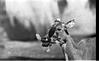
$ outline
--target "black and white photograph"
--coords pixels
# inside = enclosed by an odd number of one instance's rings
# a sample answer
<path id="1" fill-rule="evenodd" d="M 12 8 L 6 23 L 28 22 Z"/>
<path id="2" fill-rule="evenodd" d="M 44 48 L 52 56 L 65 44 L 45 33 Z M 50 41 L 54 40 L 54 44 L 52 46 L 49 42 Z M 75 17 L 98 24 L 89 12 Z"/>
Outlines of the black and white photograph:
<path id="1" fill-rule="evenodd" d="M 29 61 L 96 61 L 96 0 L 0 0 L 0 61 L 20 61 L 24 60 Z"/>

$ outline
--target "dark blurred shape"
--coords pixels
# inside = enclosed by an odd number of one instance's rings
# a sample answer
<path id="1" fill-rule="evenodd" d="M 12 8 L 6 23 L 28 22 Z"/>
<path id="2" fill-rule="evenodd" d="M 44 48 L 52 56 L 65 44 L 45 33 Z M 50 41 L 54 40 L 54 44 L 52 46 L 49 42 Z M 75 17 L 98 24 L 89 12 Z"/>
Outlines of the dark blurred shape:
<path id="1" fill-rule="evenodd" d="M 0 15 L 6 15 L 5 4 L 6 3 L 2 0 L 0 0 Z"/>
<path id="2" fill-rule="evenodd" d="M 96 34 L 94 34 L 86 36 L 86 38 L 92 38 L 96 37 Z"/>
<path id="3" fill-rule="evenodd" d="M 90 8 L 91 8 L 95 7 L 96 9 L 96 0 L 89 0 Z"/>
<path id="4" fill-rule="evenodd" d="M 13 40 L 14 41 L 15 40 L 25 42 L 27 42 L 35 40 L 36 38 L 35 33 L 36 35 L 35 27 L 34 27 L 32 23 L 31 25 L 31 29 L 29 29 L 29 30 L 24 27 L 20 22 L 17 21 L 20 20 L 15 17 L 13 17 L 14 25 L 16 26 L 12 26 L 9 19 L 6 19 L 4 24 L 3 25 L 4 28 L 7 33 L 9 39 Z M 6 22 L 6 20 L 7 20 L 7 21 Z"/>
<path id="5" fill-rule="evenodd" d="M 60 13 L 63 14 L 64 11 L 68 4 L 67 0 L 59 0 L 58 3 Z"/>
<path id="6" fill-rule="evenodd" d="M 35 58 L 29 57 L 17 56 L 14 56 L 10 57 L 6 59 L 1 59 L 4 60 L 29 60 L 33 61 L 31 60 L 39 61 L 37 60 L 44 61 L 58 61 L 56 60 L 60 61 L 64 61 L 66 59 L 62 58 L 38 58 L 40 57 Z"/>

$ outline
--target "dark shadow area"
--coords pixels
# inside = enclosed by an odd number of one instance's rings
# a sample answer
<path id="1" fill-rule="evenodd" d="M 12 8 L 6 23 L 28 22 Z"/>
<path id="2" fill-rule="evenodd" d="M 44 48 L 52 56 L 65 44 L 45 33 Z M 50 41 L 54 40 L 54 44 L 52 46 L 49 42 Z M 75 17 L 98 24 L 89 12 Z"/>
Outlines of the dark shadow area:
<path id="1" fill-rule="evenodd" d="M 5 6 L 5 2 L 2 0 L 0 0 L 0 15 L 6 15 Z"/>
<path id="2" fill-rule="evenodd" d="M 33 41 L 35 39 L 33 38 L 37 38 L 35 36 L 36 32 L 34 26 L 31 26 L 31 30 L 27 30 L 23 25 L 19 23 L 17 18 L 15 17 L 14 16 L 15 26 L 14 27 L 9 24 L 10 25 L 9 28 L 11 30 L 5 29 L 9 31 L 6 32 L 8 33 L 8 37 L 12 40 L 17 40 L 30 41 L 30 40 Z"/>
<path id="3" fill-rule="evenodd" d="M 25 57 L 21 57 L 17 56 L 19 57 L 16 56 L 14 57 L 10 57 L 6 59 L 0 59 L 1 60 L 53 60 L 51 61 L 56 60 L 63 60 L 64 61 L 66 59 L 62 58 L 35 58 Z"/>
<path id="4" fill-rule="evenodd" d="M 19 40 L 20 42 L 20 40 L 24 42 L 32 41 L 36 39 L 35 33 L 36 35 L 35 27 L 34 27 L 32 23 L 31 25 L 31 29 L 29 29 L 29 30 L 25 28 L 22 24 L 19 23 L 17 18 L 16 17 L 12 18 L 14 19 L 15 26 L 12 26 L 10 22 L 9 18 L 8 18 L 4 20 L 3 19 L 2 26 L 5 30 L 7 34 L 9 39 L 14 41 L 15 40 Z"/>
<path id="5" fill-rule="evenodd" d="M 89 0 L 90 8 L 94 8 L 95 7 L 96 9 L 96 0 Z"/>
<path id="6" fill-rule="evenodd" d="M 96 32 L 95 34 L 85 35 L 72 35 L 72 39 L 73 38 L 75 43 L 77 43 L 81 41 L 82 39 L 95 38 L 96 36 Z"/>
<path id="7" fill-rule="evenodd" d="M 63 13 L 65 9 L 68 5 L 68 4 L 67 0 L 59 0 L 58 3 L 60 13 L 63 14 Z"/>

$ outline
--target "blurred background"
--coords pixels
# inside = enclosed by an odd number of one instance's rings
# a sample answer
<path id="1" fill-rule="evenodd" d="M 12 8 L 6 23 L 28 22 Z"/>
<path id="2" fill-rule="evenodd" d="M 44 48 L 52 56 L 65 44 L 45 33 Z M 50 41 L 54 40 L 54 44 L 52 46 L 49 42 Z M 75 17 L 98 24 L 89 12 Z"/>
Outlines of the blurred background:
<path id="1" fill-rule="evenodd" d="M 45 58 L 49 59 L 50 56 L 50 59 L 57 58 L 64 60 L 64 58 L 61 50 L 59 46 L 56 46 L 56 45 L 51 48 L 53 50 L 49 53 L 46 53 L 43 51 L 39 41 L 37 41 L 35 34 L 38 33 L 42 36 L 44 36 L 46 33 L 48 29 L 56 18 L 60 18 L 65 22 L 70 21 L 68 20 L 74 19 L 76 20 L 76 24 L 73 28 L 68 30 L 70 34 L 73 38 L 75 42 L 75 43 L 79 43 L 82 39 L 87 39 L 91 41 L 89 43 L 89 41 L 84 44 L 86 44 L 88 43 L 88 46 L 85 47 L 89 47 L 90 44 L 93 47 L 90 47 L 92 55 L 91 56 L 95 56 L 95 49 L 93 49 L 96 45 L 95 46 L 96 39 L 95 41 L 96 35 L 96 0 L 45 0 L 47 1 L 43 0 L 0 0 L 0 57 L 3 58 L 8 58 L 9 56 L 13 57 L 15 56 L 19 56 L 20 59 L 20 56 L 25 57 L 31 57 L 28 59 L 39 58 Z M 91 55 L 86 55 L 91 59 L 91 57 L 89 57 Z M 57 53 L 56 51 L 57 49 Z M 95 59 L 94 57 L 93 59 Z"/>

